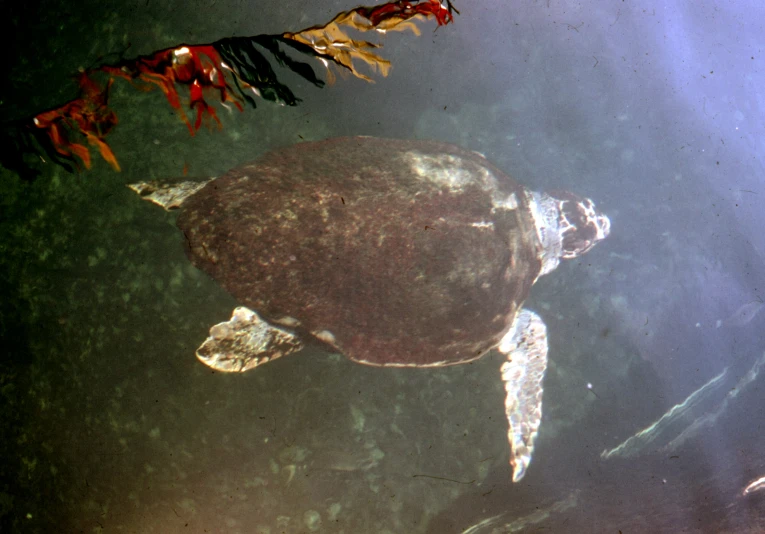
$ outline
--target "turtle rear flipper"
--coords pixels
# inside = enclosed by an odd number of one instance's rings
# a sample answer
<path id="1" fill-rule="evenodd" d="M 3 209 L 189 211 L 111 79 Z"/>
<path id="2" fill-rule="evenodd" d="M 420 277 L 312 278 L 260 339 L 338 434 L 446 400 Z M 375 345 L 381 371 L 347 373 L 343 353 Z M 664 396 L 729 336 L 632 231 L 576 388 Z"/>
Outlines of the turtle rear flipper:
<path id="1" fill-rule="evenodd" d="M 158 182 L 154 181 L 148 182 L 142 182 L 126 185 L 144 199 L 160 206 L 167 211 L 180 208 L 185 200 L 198 192 L 214 178 L 210 178 L 202 181 L 179 181 L 174 183 Z"/>
<path id="2" fill-rule="evenodd" d="M 303 344 L 294 333 L 286 329 L 274 326 L 265 321 L 255 312 L 245 307 L 236 307 L 229 321 L 217 324 L 210 328 L 210 335 L 196 351 L 197 358 L 206 365 L 216 370 L 224 372 L 245 372 L 261 364 L 302 349 Z"/>
<path id="3" fill-rule="evenodd" d="M 511 450 L 510 463 L 513 469 L 513 481 L 516 482 L 522 479 L 531 461 L 542 415 L 542 400 L 543 390 L 542 383 L 547 365 L 548 348 L 546 327 L 537 313 L 521 308 L 512 327 L 499 344 L 498 350 L 507 356 L 507 360 L 500 368 L 506 392 L 505 411 L 509 427 L 508 438 Z"/>

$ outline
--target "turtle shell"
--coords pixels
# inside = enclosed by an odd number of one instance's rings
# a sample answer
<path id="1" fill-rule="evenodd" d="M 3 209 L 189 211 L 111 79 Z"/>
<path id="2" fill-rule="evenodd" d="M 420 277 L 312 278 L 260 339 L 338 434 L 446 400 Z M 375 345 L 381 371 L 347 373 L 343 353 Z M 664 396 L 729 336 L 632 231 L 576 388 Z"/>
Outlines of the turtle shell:
<path id="1" fill-rule="evenodd" d="M 196 267 L 208 273 L 235 298 L 271 322 L 290 326 L 298 333 L 311 334 L 356 362 L 388 366 L 435 366 L 462 363 L 476 359 L 497 344 L 510 327 L 541 270 L 540 245 L 524 188 L 478 154 L 441 142 L 391 140 L 365 137 L 349 137 L 300 144 L 275 150 L 212 181 L 183 203 L 177 222 L 185 237 L 188 256 Z"/>

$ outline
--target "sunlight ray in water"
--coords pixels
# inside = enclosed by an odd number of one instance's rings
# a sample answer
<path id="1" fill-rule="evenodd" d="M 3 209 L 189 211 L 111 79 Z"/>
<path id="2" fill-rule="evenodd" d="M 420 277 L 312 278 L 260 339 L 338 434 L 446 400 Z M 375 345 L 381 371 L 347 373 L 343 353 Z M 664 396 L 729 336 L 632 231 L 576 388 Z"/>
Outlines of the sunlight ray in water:
<path id="1" fill-rule="evenodd" d="M 731 388 L 727 392 L 716 408 L 694 419 L 691 423 L 682 425 L 682 430 L 677 429 L 675 423 L 688 418 L 690 412 L 723 388 L 730 368 L 725 369 L 691 394 L 681 403 L 674 406 L 660 418 L 652 424 L 634 435 L 613 449 L 603 451 L 600 455 L 602 459 L 609 459 L 613 457 L 631 457 L 656 450 L 652 448 L 647 451 L 648 446 L 660 439 L 664 440 L 674 435 L 660 450 L 665 452 L 674 450 L 691 437 L 696 435 L 700 429 L 714 423 L 717 419 L 726 409 L 730 400 L 734 398 L 750 383 L 756 378 L 765 360 L 764 353 L 743 377 Z"/>

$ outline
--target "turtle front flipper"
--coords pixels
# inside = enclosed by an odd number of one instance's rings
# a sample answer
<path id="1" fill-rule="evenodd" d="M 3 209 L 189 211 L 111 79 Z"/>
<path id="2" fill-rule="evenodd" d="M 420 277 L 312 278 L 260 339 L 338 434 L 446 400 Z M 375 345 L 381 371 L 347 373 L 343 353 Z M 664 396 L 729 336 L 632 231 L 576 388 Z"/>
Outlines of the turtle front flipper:
<path id="1" fill-rule="evenodd" d="M 217 324 L 210 328 L 210 335 L 202 345 L 197 349 L 196 354 L 200 361 L 213 369 L 224 372 L 245 372 L 261 364 L 302 349 L 303 344 L 294 333 L 286 329 L 274 326 L 265 321 L 255 312 L 245 307 L 236 307 L 229 321 Z"/>
<path id="2" fill-rule="evenodd" d="M 537 313 L 521 308 L 511 328 L 501 341 L 497 349 L 507 356 L 507 360 L 500 368 L 506 392 L 505 411 L 509 426 L 508 437 L 511 450 L 510 455 L 510 464 L 513 469 L 513 483 L 522 479 L 531 461 L 535 442 L 541 421 L 542 411 L 543 378 L 547 365 L 548 348 L 546 327 Z"/>

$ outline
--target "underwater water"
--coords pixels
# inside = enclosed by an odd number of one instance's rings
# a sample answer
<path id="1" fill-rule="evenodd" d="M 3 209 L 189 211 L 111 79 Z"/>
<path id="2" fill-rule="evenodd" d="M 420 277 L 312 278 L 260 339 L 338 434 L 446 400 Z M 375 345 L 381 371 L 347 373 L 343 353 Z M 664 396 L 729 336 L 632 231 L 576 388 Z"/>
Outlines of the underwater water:
<path id="1" fill-rule="evenodd" d="M 680 8 L 649 0 L 633 3 L 548 1 L 458 3 L 455 24 L 418 23 L 422 34 L 389 32 L 379 53 L 393 63 L 390 75 L 371 74 L 374 84 L 341 74 L 334 85 L 319 89 L 287 71 L 283 79 L 303 101 L 294 108 L 263 101 L 241 113 L 217 107 L 221 123 L 191 135 L 160 91 L 140 92 L 123 79 L 115 82 L 109 100 L 120 119 L 109 140 L 122 172 L 94 156 L 92 169 L 74 174 L 49 164 L 33 182 L 0 168 L 0 426 L 0 532 L 274 533 L 739 532 L 765 532 L 765 458 L 764 376 L 760 372 L 765 356 L 765 265 L 763 44 L 765 9 L 759 4 L 697 2 Z M 611 219 L 611 235 L 583 257 L 565 262 L 537 282 L 526 302 L 547 324 L 550 348 L 541 428 L 530 467 L 522 481 L 512 484 L 500 367 L 505 357 L 495 352 L 469 364 L 437 369 L 372 368 L 312 347 L 241 374 L 214 373 L 193 355 L 212 325 L 228 318 L 238 302 L 188 261 L 174 217 L 139 198 L 124 185 L 138 181 L 217 176 L 276 147 L 345 134 L 441 140 L 480 152 L 519 182 L 535 190 L 568 189 L 591 198 Z M 81 68 L 186 43 L 208 43 L 227 36 L 294 31 L 327 21 L 356 4 L 293 1 L 244 3 L 223 1 L 192 5 L 182 2 L 37 2 L 10 7 L 13 40 L 0 99 L 2 121 L 33 115 L 76 96 L 71 76 Z"/>

